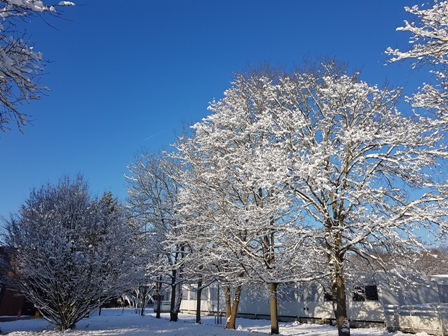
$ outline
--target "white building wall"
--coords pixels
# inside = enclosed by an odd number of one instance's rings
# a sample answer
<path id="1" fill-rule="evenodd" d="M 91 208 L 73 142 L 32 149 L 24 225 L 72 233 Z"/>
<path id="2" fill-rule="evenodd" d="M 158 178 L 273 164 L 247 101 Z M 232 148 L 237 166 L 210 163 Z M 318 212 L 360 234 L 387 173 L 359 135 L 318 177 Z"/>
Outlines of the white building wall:
<path id="1" fill-rule="evenodd" d="M 367 297 L 367 287 L 372 287 L 372 280 L 367 277 L 361 279 L 366 281 L 366 286 L 358 285 L 352 285 L 347 292 L 348 313 L 350 321 L 365 322 L 376 322 L 383 323 L 390 329 L 416 332 L 421 331 L 440 335 L 444 332 L 448 335 L 448 303 L 443 305 L 444 300 L 448 297 L 448 275 L 435 281 L 407 283 L 402 282 L 397 285 L 389 285 L 382 278 L 381 285 L 377 285 L 378 300 Z M 280 288 L 278 300 L 278 314 L 280 319 L 305 319 L 334 320 L 334 315 L 331 301 L 325 301 L 326 296 L 321 286 L 301 286 L 303 287 Z M 270 318 L 268 291 L 266 286 L 266 289 L 250 291 L 243 289 L 238 311 L 239 316 L 249 316 L 257 318 Z M 201 306 L 202 314 L 215 314 L 218 309 L 218 288 L 214 286 L 203 291 Z M 182 311 L 196 312 L 196 295 L 187 289 L 181 307 Z M 219 310 L 222 316 L 225 312 L 225 304 L 224 289 L 220 287 Z M 364 288 L 364 301 L 359 301 L 359 294 L 363 295 Z"/>

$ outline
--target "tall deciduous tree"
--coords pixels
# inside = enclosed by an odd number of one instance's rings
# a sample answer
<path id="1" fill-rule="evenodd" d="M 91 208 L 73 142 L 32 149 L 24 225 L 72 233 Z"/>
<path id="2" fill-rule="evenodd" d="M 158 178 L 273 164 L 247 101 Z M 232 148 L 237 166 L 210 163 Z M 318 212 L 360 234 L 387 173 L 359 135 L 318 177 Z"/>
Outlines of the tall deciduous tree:
<path id="1" fill-rule="evenodd" d="M 170 321 L 177 321 L 182 297 L 182 288 L 183 278 L 181 261 L 185 254 L 185 246 L 181 244 L 170 245 L 167 241 L 168 234 L 178 235 L 179 222 L 176 213 L 178 206 L 178 193 L 179 187 L 176 177 L 178 167 L 176 161 L 163 154 L 150 154 L 145 151 L 135 157 L 135 162 L 127 167 L 130 173 L 127 177 L 128 185 L 128 207 L 143 225 L 147 241 L 151 246 L 152 259 L 157 260 L 152 271 L 158 282 L 167 282 L 171 290 L 171 298 Z"/>
<path id="2" fill-rule="evenodd" d="M 11 280 L 18 288 L 40 311 L 45 318 L 62 330 L 74 328 L 77 322 L 88 315 L 106 301 L 119 296 L 125 291 L 133 287 L 133 277 L 134 259 L 139 253 L 133 250 L 136 230 L 125 220 L 122 207 L 108 194 L 99 201 L 89 195 L 87 185 L 80 176 L 75 179 L 62 178 L 56 186 L 48 185 L 33 191 L 16 216 L 7 223 L 7 232 L 5 240 L 14 258 L 15 272 Z"/>
<path id="3" fill-rule="evenodd" d="M 232 88 L 225 92 L 225 98 L 217 102 L 213 102 L 210 107 L 212 114 L 201 122 L 193 126 L 196 134 L 188 141 L 181 141 L 177 147 L 184 161 L 192 167 L 184 173 L 185 188 L 181 193 L 183 207 L 181 212 L 190 214 L 192 221 L 185 221 L 186 231 L 201 231 L 194 228 L 202 225 L 202 231 L 211 234 L 207 237 L 214 243 L 201 245 L 221 249 L 219 256 L 221 263 L 231 265 L 242 270 L 243 280 L 252 283 L 263 283 L 269 286 L 271 305 L 271 333 L 275 334 L 279 333 L 277 314 L 277 288 L 279 284 L 303 280 L 308 275 L 306 259 L 311 255 L 310 251 L 305 252 L 308 235 L 292 201 L 294 194 L 286 182 L 288 177 L 288 153 L 284 150 L 285 140 L 277 136 L 278 127 L 277 102 L 277 89 L 268 76 L 237 76 Z M 229 321 L 236 316 L 236 312 L 229 315 Z M 193 237 L 189 237 L 193 241 L 199 241 Z"/>
<path id="4" fill-rule="evenodd" d="M 340 335 L 350 335 L 345 292 L 345 277 L 351 270 L 347 268 L 346 258 L 348 254 L 355 253 L 372 262 L 381 262 L 381 256 L 374 251 L 383 250 L 410 251 L 423 246 L 419 235 L 422 231 L 432 234 L 435 240 L 445 229 L 445 198 L 439 194 L 440 183 L 436 177 L 441 176 L 442 184 L 446 176 L 443 163 L 447 157 L 444 132 L 431 117 L 410 114 L 406 116 L 397 110 L 395 105 L 400 92 L 370 85 L 360 80 L 358 74 L 350 75 L 331 61 L 311 71 L 299 72 L 280 81 L 282 95 L 279 103 L 287 131 L 282 135 L 291 140 L 288 150 L 291 159 L 289 184 L 296 194 L 297 201 L 321 229 L 316 233 L 327 259 L 330 272 L 335 315 Z"/>
<path id="5" fill-rule="evenodd" d="M 51 13 L 56 14 L 55 6 L 46 5 L 43 1 L 35 0 L 4 0 L 0 2 L 0 18 L 2 18 L 2 22 L 0 26 L 0 131 L 4 132 L 10 130 L 9 122 L 16 122 L 18 128 L 21 132 L 30 117 L 19 110 L 20 105 L 40 98 L 40 95 L 47 90 L 40 82 L 42 71 L 45 64 L 41 53 L 34 51 L 32 43 L 26 39 L 25 35 L 17 31 L 13 20 L 21 20 L 26 17 L 36 14 Z M 57 6 L 71 6 L 75 3 L 68 1 L 60 1 Z"/>
<path id="6" fill-rule="evenodd" d="M 201 151 L 194 137 L 184 137 L 178 142 L 177 147 L 179 151 L 178 156 L 183 165 L 179 178 L 182 183 L 182 187 L 179 194 L 179 211 L 177 216 L 181 218 L 181 234 L 168 237 L 172 244 L 183 244 L 188 247 L 188 253 L 184 261 L 184 268 L 189 277 L 200 281 L 207 285 L 216 281 L 225 288 L 226 328 L 235 329 L 236 318 L 243 285 L 247 280 L 244 269 L 239 260 L 241 254 L 237 251 L 232 251 L 228 248 L 227 241 L 236 233 L 226 229 L 232 221 L 226 216 L 224 195 L 231 190 L 231 181 L 218 180 L 212 186 L 209 180 L 214 178 L 207 175 L 213 164 L 207 160 L 212 158 L 205 151 Z M 240 234 L 239 239 L 245 240 L 244 236 Z"/>

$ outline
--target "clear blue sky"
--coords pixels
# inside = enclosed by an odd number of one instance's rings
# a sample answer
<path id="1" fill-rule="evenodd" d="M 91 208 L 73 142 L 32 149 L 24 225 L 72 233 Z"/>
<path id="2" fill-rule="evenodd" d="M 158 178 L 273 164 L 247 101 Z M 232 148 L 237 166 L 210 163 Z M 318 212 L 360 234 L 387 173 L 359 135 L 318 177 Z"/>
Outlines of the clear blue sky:
<path id="1" fill-rule="evenodd" d="M 154 152 L 167 148 L 181 132 L 183 123 L 190 124 L 206 117 L 208 103 L 214 98 L 219 99 L 232 80 L 234 73 L 268 62 L 281 68 L 292 68 L 306 58 L 330 56 L 349 63 L 354 69 L 362 69 L 362 78 L 373 84 L 391 83 L 401 85 L 416 83 L 415 76 L 406 64 L 383 65 L 387 59 L 384 50 L 388 47 L 407 48 L 409 35 L 394 31 L 408 17 L 403 8 L 418 3 L 410 0 L 341 1 L 259 0 L 76 0 L 77 6 L 64 9 L 64 20 L 43 16 L 57 30 L 50 27 L 41 18 L 32 18 L 26 29 L 37 50 L 43 52 L 45 58 L 53 61 L 47 67 L 43 82 L 52 90 L 42 100 L 23 107 L 23 112 L 33 115 L 33 125 L 25 127 L 25 135 L 15 130 L 0 135 L 0 217 L 17 211 L 32 189 L 48 182 L 56 182 L 60 176 L 82 173 L 90 184 L 92 193 L 101 196 L 104 191 L 110 191 L 122 200 L 126 198 L 124 174 L 135 153 L 144 148 Z"/>

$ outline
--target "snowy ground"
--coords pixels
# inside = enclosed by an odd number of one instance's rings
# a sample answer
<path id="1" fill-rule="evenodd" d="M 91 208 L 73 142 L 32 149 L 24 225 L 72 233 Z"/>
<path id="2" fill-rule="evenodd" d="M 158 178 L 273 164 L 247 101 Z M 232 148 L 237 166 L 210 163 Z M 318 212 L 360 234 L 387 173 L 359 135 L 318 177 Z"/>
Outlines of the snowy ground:
<path id="1" fill-rule="evenodd" d="M 202 325 L 194 324 L 194 316 L 181 314 L 178 322 L 169 322 L 167 314 L 162 314 L 162 319 L 156 319 L 151 310 L 143 317 L 135 314 L 134 310 L 108 309 L 102 311 L 101 317 L 96 313 L 89 318 L 79 322 L 76 329 L 62 333 L 67 336 L 148 336 L 152 335 L 169 336 L 254 336 L 254 332 L 269 334 L 270 329 L 269 321 L 261 320 L 238 319 L 237 324 L 241 330 L 233 331 L 224 329 L 223 325 L 216 325 L 213 317 L 202 317 Z M 4 334 L 11 336 L 53 336 L 63 334 L 53 330 L 44 319 L 33 319 L 0 323 L 0 328 Z M 292 323 L 280 323 L 280 329 L 281 335 L 306 335 L 337 336 L 336 327 L 307 324 L 300 324 Z M 352 335 L 359 336 L 392 336 L 406 335 L 399 332 L 395 333 L 389 333 L 383 330 L 371 328 L 367 329 L 352 329 Z M 421 333 L 416 335 L 422 336 L 427 334 Z"/>

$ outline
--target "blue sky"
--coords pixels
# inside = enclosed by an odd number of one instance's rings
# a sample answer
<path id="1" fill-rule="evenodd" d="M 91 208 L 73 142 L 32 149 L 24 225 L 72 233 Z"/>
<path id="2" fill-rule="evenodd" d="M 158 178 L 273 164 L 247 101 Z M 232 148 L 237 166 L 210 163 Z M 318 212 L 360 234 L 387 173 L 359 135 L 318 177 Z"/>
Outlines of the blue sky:
<path id="1" fill-rule="evenodd" d="M 363 79 L 372 84 L 382 84 L 387 80 L 394 85 L 407 85 L 411 91 L 421 79 L 405 64 L 384 65 L 387 59 L 384 50 L 388 47 L 407 49 L 409 35 L 394 30 L 409 18 L 403 7 L 417 2 L 401 0 L 378 0 L 372 1 L 350 0 L 337 1 L 263 0 L 78 0 L 77 6 L 64 9 L 63 19 L 43 16 L 56 30 L 39 17 L 33 18 L 25 26 L 36 50 L 43 52 L 45 58 L 52 61 L 47 67 L 43 82 L 52 90 L 42 100 L 23 107 L 22 111 L 33 116 L 33 125 L 27 126 L 23 135 L 15 129 L 0 135 L 0 216 L 9 217 L 10 212 L 16 212 L 29 195 L 31 188 L 50 182 L 56 182 L 60 176 L 82 173 L 91 186 L 91 193 L 101 196 L 103 192 L 110 191 L 122 200 L 126 199 L 125 180 L 126 166 L 133 161 L 133 155 L 144 148 L 154 152 L 169 148 L 184 125 L 189 125 L 206 117 L 208 103 L 214 98 L 219 99 L 229 86 L 234 74 L 267 63 L 286 69 L 300 65 L 303 59 L 330 56 L 348 63 L 352 69 L 361 69 Z"/>

